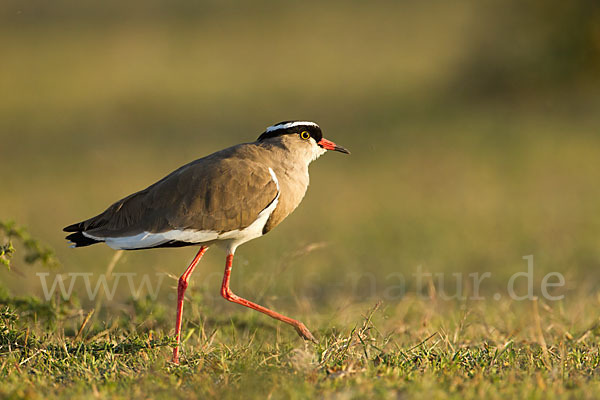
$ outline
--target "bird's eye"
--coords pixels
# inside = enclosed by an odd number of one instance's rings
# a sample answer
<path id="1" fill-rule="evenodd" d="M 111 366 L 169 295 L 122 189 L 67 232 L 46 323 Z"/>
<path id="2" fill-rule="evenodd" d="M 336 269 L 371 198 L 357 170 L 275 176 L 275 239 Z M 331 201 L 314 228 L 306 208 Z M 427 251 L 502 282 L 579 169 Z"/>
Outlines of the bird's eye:
<path id="1" fill-rule="evenodd" d="M 308 131 L 303 131 L 300 133 L 300 137 L 305 140 L 308 140 L 310 137 L 310 135 Z"/>

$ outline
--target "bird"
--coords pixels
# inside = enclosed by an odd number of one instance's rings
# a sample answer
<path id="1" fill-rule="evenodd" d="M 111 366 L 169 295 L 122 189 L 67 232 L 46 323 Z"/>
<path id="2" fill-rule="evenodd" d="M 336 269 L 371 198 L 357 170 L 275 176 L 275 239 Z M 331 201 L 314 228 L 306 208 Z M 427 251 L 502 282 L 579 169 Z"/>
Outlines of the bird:
<path id="1" fill-rule="evenodd" d="M 279 122 L 266 128 L 255 141 L 232 146 L 186 164 L 153 184 L 118 201 L 96 216 L 63 228 L 73 247 L 83 247 L 102 242 L 115 250 L 134 250 L 171 247 L 199 246 L 197 253 L 177 282 L 177 311 L 172 362 L 178 365 L 184 297 L 191 274 L 209 247 L 215 245 L 223 247 L 227 255 L 220 293 L 226 300 L 251 308 L 292 326 L 303 339 L 316 342 L 315 338 L 302 322 L 285 316 L 234 294 L 229 285 L 235 250 L 242 244 L 266 234 L 285 219 L 302 201 L 309 185 L 309 164 L 330 150 L 350 154 L 348 150 L 323 137 L 322 131 L 317 122 L 295 120 Z"/>

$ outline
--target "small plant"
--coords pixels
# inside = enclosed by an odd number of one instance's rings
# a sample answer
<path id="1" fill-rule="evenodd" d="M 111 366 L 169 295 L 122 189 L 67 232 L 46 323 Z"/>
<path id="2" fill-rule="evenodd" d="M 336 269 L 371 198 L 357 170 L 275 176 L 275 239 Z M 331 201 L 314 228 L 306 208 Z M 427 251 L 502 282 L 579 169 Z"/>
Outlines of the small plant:
<path id="1" fill-rule="evenodd" d="M 27 229 L 21 226 L 17 226 L 14 221 L 4 221 L 0 220 L 0 262 L 10 269 L 12 260 L 16 251 L 13 245 L 13 240 L 17 240 L 23 244 L 25 250 L 24 261 L 28 264 L 33 264 L 40 261 L 44 266 L 51 268 L 57 267 L 59 263 L 53 250 L 43 244 L 31 236 Z"/>

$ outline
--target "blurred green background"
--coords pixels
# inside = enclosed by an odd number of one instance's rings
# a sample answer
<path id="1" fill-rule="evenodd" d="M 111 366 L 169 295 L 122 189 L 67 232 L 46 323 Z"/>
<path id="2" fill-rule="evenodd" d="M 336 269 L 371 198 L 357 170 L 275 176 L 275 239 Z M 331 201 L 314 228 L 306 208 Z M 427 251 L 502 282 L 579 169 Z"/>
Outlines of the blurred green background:
<path id="1" fill-rule="evenodd" d="M 63 266 L 58 272 L 105 272 L 114 251 L 102 245 L 73 251 L 63 239 L 62 227 L 97 214 L 114 201 L 148 185 L 187 162 L 236 143 L 255 140 L 266 126 L 284 119 L 308 119 L 320 123 L 326 137 L 352 150 L 352 155 L 329 154 L 311 166 L 311 186 L 301 207 L 273 232 L 238 249 L 231 285 L 239 294 L 293 315 L 326 319 L 358 301 L 385 298 L 397 272 L 405 276 L 407 294 L 419 291 L 410 275 L 418 270 L 452 273 L 493 272 L 481 291 L 487 297 L 505 288 L 509 275 L 527 268 L 522 256 L 534 254 L 536 291 L 545 273 L 558 270 L 566 277 L 566 286 L 557 292 L 569 296 L 596 293 L 600 278 L 600 11 L 598 1 L 483 1 L 373 2 L 178 1 L 28 2 L 4 0 L 0 6 L 0 219 L 15 219 L 56 249 Z M 166 272 L 178 277 L 193 256 L 194 248 L 126 252 L 114 272 Z M 224 252 L 212 248 L 192 279 L 191 291 L 201 297 L 201 305 L 233 313 L 233 307 L 218 297 Z M 14 294 L 42 294 L 37 273 L 45 269 L 16 263 L 12 271 L 0 270 L 0 280 Z M 175 280 L 165 279 L 158 302 L 174 307 Z M 114 301 L 106 304 L 118 308 L 130 293 L 122 284 Z M 94 306 L 81 295 L 83 306 Z M 356 317 L 351 311 L 337 317 Z"/>

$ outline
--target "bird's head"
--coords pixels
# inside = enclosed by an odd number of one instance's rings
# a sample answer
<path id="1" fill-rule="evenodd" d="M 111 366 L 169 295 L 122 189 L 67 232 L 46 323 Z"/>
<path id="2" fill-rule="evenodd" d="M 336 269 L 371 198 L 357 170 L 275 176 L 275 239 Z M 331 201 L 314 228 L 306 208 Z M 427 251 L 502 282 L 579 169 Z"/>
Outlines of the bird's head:
<path id="1" fill-rule="evenodd" d="M 351 154 L 348 150 L 323 137 L 321 129 L 316 123 L 308 121 L 283 121 L 269 127 L 261 134 L 257 140 L 258 142 L 271 141 L 277 141 L 283 143 L 289 148 L 295 151 L 306 153 L 309 162 L 314 160 L 323 154 L 328 150 L 338 151 L 347 154 Z"/>

